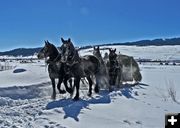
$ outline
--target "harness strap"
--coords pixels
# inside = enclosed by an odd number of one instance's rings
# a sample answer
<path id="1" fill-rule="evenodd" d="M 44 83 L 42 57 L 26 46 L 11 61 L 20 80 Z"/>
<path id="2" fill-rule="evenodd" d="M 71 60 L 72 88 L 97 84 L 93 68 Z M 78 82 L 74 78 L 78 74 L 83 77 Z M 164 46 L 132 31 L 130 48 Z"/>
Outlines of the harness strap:
<path id="1" fill-rule="evenodd" d="M 60 54 L 58 54 L 56 58 L 52 60 L 47 60 L 46 62 L 47 64 L 51 64 L 55 63 L 59 60 L 60 56 Z"/>

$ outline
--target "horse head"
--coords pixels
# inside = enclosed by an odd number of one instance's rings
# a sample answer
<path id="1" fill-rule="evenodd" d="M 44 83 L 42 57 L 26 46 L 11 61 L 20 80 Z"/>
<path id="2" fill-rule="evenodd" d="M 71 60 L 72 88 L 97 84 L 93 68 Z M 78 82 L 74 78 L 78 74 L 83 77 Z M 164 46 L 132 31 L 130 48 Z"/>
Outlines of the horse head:
<path id="1" fill-rule="evenodd" d="M 97 56 L 101 56 L 100 49 L 98 45 L 96 49 L 96 46 L 94 46 L 93 49 L 93 55 Z"/>
<path id="2" fill-rule="evenodd" d="M 61 48 L 61 54 L 62 58 L 61 56 L 61 62 L 66 63 L 73 63 L 71 62 L 75 61 L 76 58 L 74 57 L 77 55 L 77 51 L 74 46 L 73 43 L 72 44 L 70 37 L 68 40 L 64 40 L 62 37 L 61 40 L 63 44 L 62 43 L 60 50 Z"/>
<path id="3" fill-rule="evenodd" d="M 110 48 L 112 49 L 109 49 L 109 60 L 111 61 L 115 61 L 117 57 L 116 51 L 116 47 L 115 49 Z"/>
<path id="4" fill-rule="evenodd" d="M 47 40 L 46 42 L 45 40 L 45 44 L 43 48 L 39 51 L 38 56 L 37 54 L 38 59 L 41 59 L 49 57 L 57 56 L 58 52 L 55 46 L 52 44 Z"/>

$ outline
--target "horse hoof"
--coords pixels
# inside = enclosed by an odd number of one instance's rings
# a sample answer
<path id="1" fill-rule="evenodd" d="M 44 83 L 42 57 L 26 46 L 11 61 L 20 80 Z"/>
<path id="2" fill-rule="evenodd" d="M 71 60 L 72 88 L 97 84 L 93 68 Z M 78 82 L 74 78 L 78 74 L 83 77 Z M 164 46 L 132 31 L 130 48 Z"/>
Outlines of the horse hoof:
<path id="1" fill-rule="evenodd" d="M 87 96 L 91 97 L 92 93 L 88 93 Z"/>
<path id="2" fill-rule="evenodd" d="M 53 100 L 57 99 L 56 98 L 56 95 L 52 95 L 51 98 Z"/>
<path id="3" fill-rule="evenodd" d="M 65 94 L 67 92 L 64 90 L 59 90 L 60 95 L 61 94 Z"/>
<path id="4" fill-rule="evenodd" d="M 94 90 L 96 92 L 94 93 L 99 93 L 99 87 L 97 85 Z"/>
<path id="5" fill-rule="evenodd" d="M 70 94 L 70 98 L 72 99 L 73 95 L 74 94 Z"/>
<path id="6" fill-rule="evenodd" d="M 114 90 L 111 88 L 109 88 L 109 92 L 112 92 Z"/>
<path id="7" fill-rule="evenodd" d="M 67 89 L 66 91 L 71 94 L 73 94 L 73 89 Z"/>
<path id="8" fill-rule="evenodd" d="M 79 97 L 73 97 L 75 98 L 72 100 L 77 101 L 79 100 Z"/>

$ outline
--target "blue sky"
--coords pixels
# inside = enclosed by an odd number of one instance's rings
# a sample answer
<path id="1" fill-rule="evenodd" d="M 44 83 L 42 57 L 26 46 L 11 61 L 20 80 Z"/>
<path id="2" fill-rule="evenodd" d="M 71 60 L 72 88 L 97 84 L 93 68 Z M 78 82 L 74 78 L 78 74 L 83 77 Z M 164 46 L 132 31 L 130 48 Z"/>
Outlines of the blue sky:
<path id="1" fill-rule="evenodd" d="M 113 42 L 122 42 L 138 40 L 143 39 L 150 39 L 162 37 L 163 38 L 176 37 L 180 36 L 180 0 L 0 0 L 0 42 L 1 46 L 0 51 L 9 50 L 14 48 L 25 47 L 39 47 L 44 45 L 44 40 L 49 40 L 57 46 L 61 46 L 60 37 L 69 38 L 67 37 L 71 37 L 76 46 L 89 45 Z"/>

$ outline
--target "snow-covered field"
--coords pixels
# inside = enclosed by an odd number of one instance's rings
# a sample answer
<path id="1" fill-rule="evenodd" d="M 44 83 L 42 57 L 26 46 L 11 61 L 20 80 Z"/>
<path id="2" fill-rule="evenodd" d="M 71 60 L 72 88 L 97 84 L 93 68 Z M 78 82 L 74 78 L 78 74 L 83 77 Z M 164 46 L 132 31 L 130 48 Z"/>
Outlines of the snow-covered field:
<path id="1" fill-rule="evenodd" d="M 50 81 L 46 67 L 42 61 L 35 63 L 24 63 L 10 62 L 16 65 L 15 69 L 0 71 L 0 127 L 5 128 L 79 128 L 144 128 L 164 128 L 165 122 L 165 113 L 180 112 L 180 85 L 179 87 L 180 79 L 179 80 L 180 72 L 180 66 L 151 64 L 141 64 L 140 67 L 143 78 L 142 83 L 134 87 L 129 86 L 110 92 L 103 90 L 98 94 L 93 93 L 91 98 L 87 97 L 87 87 L 81 87 L 80 94 L 81 99 L 76 102 L 70 98 L 69 94 L 57 95 L 57 99 L 53 101 L 50 99 L 52 90 Z M 147 47 L 125 46 L 112 46 L 122 53 L 133 56 L 136 58 L 159 59 L 180 59 L 180 46 L 163 46 L 159 47 L 151 46 Z M 169 94 L 169 89 L 174 90 L 176 99 L 175 103 Z M 81 55 L 90 54 L 88 49 L 80 52 Z M 103 51 L 103 53 L 107 51 Z"/>
<path id="2" fill-rule="evenodd" d="M 170 46 L 119 46 L 114 45 L 112 46 L 104 46 L 100 47 L 101 49 L 106 48 L 116 48 L 117 53 L 119 53 L 119 52 L 123 54 L 130 55 L 128 56 L 132 56 L 136 59 L 140 59 L 139 58 L 143 59 L 162 60 L 176 60 L 176 59 L 180 60 L 180 46 L 176 45 Z M 86 54 L 90 54 L 93 49 L 85 49 L 87 50 L 82 50 L 81 53 Z M 106 54 L 104 53 L 107 52 L 108 52 L 108 50 L 102 50 L 102 55 Z"/>

